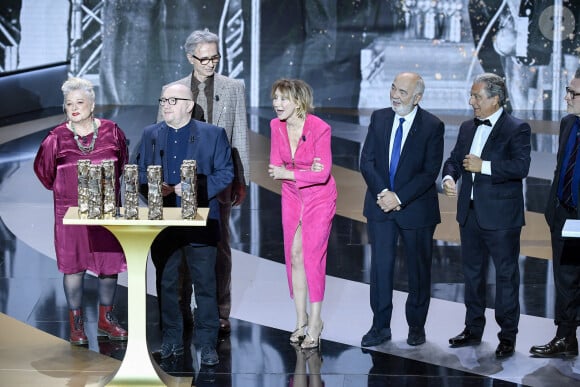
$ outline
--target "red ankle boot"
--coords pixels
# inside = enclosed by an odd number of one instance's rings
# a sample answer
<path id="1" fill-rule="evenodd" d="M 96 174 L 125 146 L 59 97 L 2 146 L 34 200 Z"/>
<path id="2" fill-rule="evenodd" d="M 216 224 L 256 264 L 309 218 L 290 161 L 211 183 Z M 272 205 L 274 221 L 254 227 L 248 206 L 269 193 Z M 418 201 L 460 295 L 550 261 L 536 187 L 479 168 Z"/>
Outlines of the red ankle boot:
<path id="1" fill-rule="evenodd" d="M 72 345 L 84 345 L 88 344 L 88 339 L 84 331 L 84 324 L 81 309 L 69 310 L 70 339 L 69 340 Z"/>
<path id="2" fill-rule="evenodd" d="M 98 333 L 107 335 L 110 340 L 127 340 L 128 336 L 128 332 L 121 327 L 118 323 L 116 318 L 113 313 L 113 306 L 104 306 L 100 305 L 99 310 Z"/>

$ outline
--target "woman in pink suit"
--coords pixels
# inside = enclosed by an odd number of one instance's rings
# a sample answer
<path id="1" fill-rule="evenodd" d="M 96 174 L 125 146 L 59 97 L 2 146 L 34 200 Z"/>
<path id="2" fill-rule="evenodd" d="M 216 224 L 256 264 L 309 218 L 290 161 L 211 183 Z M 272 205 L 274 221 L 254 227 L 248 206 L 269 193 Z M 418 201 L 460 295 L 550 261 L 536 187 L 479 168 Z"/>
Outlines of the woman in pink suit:
<path id="1" fill-rule="evenodd" d="M 297 316 L 296 328 L 290 336 L 290 343 L 300 344 L 302 348 L 315 348 L 319 346 L 323 323 L 321 317 L 321 308 L 324 295 L 327 248 L 332 222 L 336 209 L 337 190 L 334 179 L 330 173 L 332 164 L 331 145 L 331 128 L 326 122 L 308 112 L 313 108 L 313 96 L 311 86 L 300 80 L 281 79 L 275 82 L 272 87 L 273 107 L 278 117 L 271 121 L 271 145 L 269 173 L 272 178 L 282 181 L 282 217 L 285 257 L 290 294 L 294 300 Z M 310 303 L 310 318 L 306 312 Z"/>
<path id="2" fill-rule="evenodd" d="M 55 246 L 58 270 L 64 274 L 63 284 L 69 310 L 70 334 L 70 342 L 74 345 L 88 345 L 88 339 L 84 331 L 82 308 L 84 273 L 89 270 L 99 276 L 99 310 L 98 331 L 112 340 L 127 340 L 127 332 L 118 323 L 113 313 L 113 305 L 118 273 L 126 270 L 126 263 L 122 248 L 113 235 L 101 226 L 89 226 L 64 225 L 62 220 L 68 207 L 78 206 L 77 163 L 79 159 L 88 159 L 94 164 L 98 164 L 105 160 L 113 160 L 115 165 L 117 201 L 120 205 L 119 186 L 119 177 L 128 158 L 126 140 L 125 136 L 117 124 L 109 120 L 94 118 L 93 113 L 95 105 L 95 96 L 92 84 L 87 80 L 79 78 L 69 78 L 61 87 L 64 97 L 64 108 L 67 120 L 50 131 L 40 146 L 34 162 L 34 170 L 41 183 L 48 189 L 53 191 L 55 226 Z"/>

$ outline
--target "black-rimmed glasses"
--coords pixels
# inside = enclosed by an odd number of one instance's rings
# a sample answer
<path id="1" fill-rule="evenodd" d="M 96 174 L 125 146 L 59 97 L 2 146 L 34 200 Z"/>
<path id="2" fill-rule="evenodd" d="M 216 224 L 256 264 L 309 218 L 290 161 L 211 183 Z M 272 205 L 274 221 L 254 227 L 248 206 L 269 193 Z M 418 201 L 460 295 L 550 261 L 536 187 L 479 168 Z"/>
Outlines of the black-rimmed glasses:
<path id="1" fill-rule="evenodd" d="M 580 96 L 580 92 L 577 92 L 569 87 L 566 87 L 565 90 L 567 95 L 571 97 L 571 99 L 573 99 L 578 96 Z"/>
<path id="2" fill-rule="evenodd" d="M 209 64 L 210 60 L 213 64 L 216 64 L 220 61 L 221 57 L 219 54 L 209 58 L 199 58 L 192 54 L 191 56 L 200 62 L 201 65 L 205 65 Z"/>
<path id="3" fill-rule="evenodd" d="M 179 98 L 173 97 L 169 97 L 171 98 L 161 98 L 158 100 L 160 105 L 162 106 L 166 104 L 164 103 L 169 103 L 169 105 L 176 105 L 176 104 L 178 100 L 191 101 L 191 99 Z"/>

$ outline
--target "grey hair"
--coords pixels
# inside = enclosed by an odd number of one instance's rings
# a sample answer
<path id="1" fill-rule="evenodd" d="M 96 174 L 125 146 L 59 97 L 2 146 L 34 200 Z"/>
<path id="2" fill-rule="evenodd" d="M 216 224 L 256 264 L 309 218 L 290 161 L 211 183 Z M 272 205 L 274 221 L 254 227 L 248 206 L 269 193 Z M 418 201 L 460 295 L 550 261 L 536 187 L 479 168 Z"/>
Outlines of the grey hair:
<path id="1" fill-rule="evenodd" d="M 199 44 L 215 43 L 219 51 L 219 42 L 220 40 L 217 34 L 211 32 L 207 29 L 202 30 L 196 30 L 191 33 L 187 38 L 184 45 L 184 49 L 187 54 L 193 55 L 196 49 Z"/>
<path id="2" fill-rule="evenodd" d="M 89 98 L 91 103 L 95 103 L 95 93 L 93 88 L 93 84 L 89 80 L 81 78 L 75 77 L 71 77 L 65 81 L 61 87 L 63 94 L 64 99 L 62 103 L 66 102 L 67 97 L 70 92 L 78 90 L 84 91 Z"/>
<path id="3" fill-rule="evenodd" d="M 473 84 L 479 83 L 483 83 L 487 86 L 485 86 L 486 95 L 490 98 L 497 96 L 499 97 L 499 102 L 500 106 L 504 106 L 506 102 L 507 92 L 505 82 L 503 78 L 495 74 L 491 73 L 484 73 L 477 76 L 474 80 Z"/>
<path id="4" fill-rule="evenodd" d="M 417 78 L 416 84 L 414 92 L 414 96 L 419 95 L 423 95 L 425 88 L 425 83 L 422 77 L 419 74 L 413 73 L 416 74 Z"/>
<path id="5" fill-rule="evenodd" d="M 580 66 L 576 71 L 574 77 L 575 78 L 580 79 Z"/>

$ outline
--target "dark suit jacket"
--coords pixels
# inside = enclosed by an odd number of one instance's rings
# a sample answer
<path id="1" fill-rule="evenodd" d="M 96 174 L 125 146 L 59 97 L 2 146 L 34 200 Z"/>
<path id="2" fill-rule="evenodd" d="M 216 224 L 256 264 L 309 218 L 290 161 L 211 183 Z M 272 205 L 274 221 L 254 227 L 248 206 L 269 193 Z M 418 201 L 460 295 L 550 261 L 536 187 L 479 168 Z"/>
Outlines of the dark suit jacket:
<path id="1" fill-rule="evenodd" d="M 361 156 L 360 169 L 363 177 L 368 187 L 365 198 L 363 215 L 370 221 L 384 221 L 390 219 L 395 220 L 401 228 L 420 228 L 440 223 L 440 216 L 437 191 L 435 182 L 441 166 L 443 155 L 444 133 L 444 124 L 437 117 L 419 107 L 414 121 L 402 149 L 395 178 L 395 192 L 403 204 L 401 211 L 393 211 L 385 214 L 376 203 L 378 194 L 385 188 L 391 189 L 390 185 L 389 164 L 389 147 L 392 128 L 395 113 L 390 107 L 373 112 Z"/>
<path id="2" fill-rule="evenodd" d="M 214 96 L 213 117 L 205 117 L 205 121 L 213 124 L 225 129 L 227 137 L 230 142 L 231 147 L 236 149 L 235 170 L 235 180 L 242 184 L 249 184 L 250 178 L 249 151 L 249 142 L 247 121 L 245 99 L 245 87 L 243 81 L 227 77 L 216 73 L 214 76 Z M 191 88 L 192 75 L 191 73 L 186 77 L 163 86 L 162 93 L 164 89 L 172 85 L 181 84 Z M 159 106 L 157 122 L 163 121 L 162 110 Z M 194 107 L 194 114 L 199 113 Z M 195 115 L 193 118 L 198 119 Z"/>
<path id="3" fill-rule="evenodd" d="M 482 150 L 481 159 L 491 162 L 491 176 L 475 173 L 475 180 L 472 180 L 472 173 L 467 171 L 463 167 L 462 162 L 465 156 L 470 153 L 470 149 L 476 130 L 473 120 L 466 121 L 461 124 L 456 144 L 449 158 L 443 166 L 442 176 L 450 175 L 456 182 L 461 178 L 461 185 L 458 196 L 457 211 L 457 220 L 460 225 L 464 225 L 468 214 L 471 198 L 471 190 L 473 186 L 473 195 L 474 207 L 479 224 L 483 229 L 498 230 L 520 227 L 525 224 L 522 180 L 527 176 L 529 170 L 531 146 L 530 142 L 531 134 L 531 129 L 528 123 L 511 116 L 504 111 L 493 128 Z"/>
<path id="4" fill-rule="evenodd" d="M 192 119 L 187 127 L 180 130 L 190 130 L 189 141 L 183 145 L 186 149 L 186 159 L 197 161 L 198 186 L 197 194 L 199 207 L 209 207 L 209 218 L 207 227 L 168 227 L 156 238 L 156 243 L 168 236 L 162 243 L 166 248 L 164 253 L 168 254 L 174 249 L 189 243 L 195 243 L 215 245 L 219 239 L 219 204 L 216 196 L 233 181 L 233 165 L 231 155 L 231 148 L 224 129 Z M 162 165 L 164 181 L 168 181 L 166 159 L 172 156 L 167 153 L 167 135 L 169 128 L 164 121 L 145 128 L 142 135 L 139 162 L 139 182 L 141 186 L 147 185 L 147 166 L 152 165 Z M 166 198 L 164 198 L 164 206 L 168 205 Z M 145 200 L 147 200 L 146 193 L 142 192 Z"/>
<path id="5" fill-rule="evenodd" d="M 545 219 L 553 232 L 554 220 L 556 209 L 558 205 L 558 199 L 557 192 L 566 145 L 571 131 L 574 125 L 577 115 L 569 114 L 562 119 L 560 125 L 559 146 L 557 156 L 557 162 L 555 171 L 545 212 Z M 574 188 L 578 191 L 580 188 L 578 186 Z"/>

